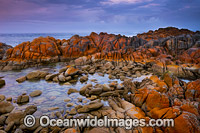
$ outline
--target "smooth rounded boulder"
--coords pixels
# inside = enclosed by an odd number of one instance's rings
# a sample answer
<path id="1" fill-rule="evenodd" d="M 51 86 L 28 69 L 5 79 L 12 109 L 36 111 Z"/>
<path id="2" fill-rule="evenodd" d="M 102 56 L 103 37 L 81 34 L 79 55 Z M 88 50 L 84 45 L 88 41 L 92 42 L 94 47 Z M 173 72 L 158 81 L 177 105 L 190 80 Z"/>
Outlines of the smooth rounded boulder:
<path id="1" fill-rule="evenodd" d="M 31 97 L 36 97 L 41 95 L 42 93 L 42 91 L 40 90 L 36 90 L 32 92 L 29 94 Z"/>
<path id="2" fill-rule="evenodd" d="M 0 87 L 3 87 L 5 84 L 5 80 L 1 79 L 0 80 Z"/>
<path id="3" fill-rule="evenodd" d="M 69 67 L 66 71 L 65 74 L 65 76 L 72 76 L 78 73 L 78 69 L 73 67 Z"/>
<path id="4" fill-rule="evenodd" d="M 1 103 L 0 101 L 0 114 L 10 113 L 14 108 L 14 107 L 11 103 L 6 101 L 2 101 Z"/>

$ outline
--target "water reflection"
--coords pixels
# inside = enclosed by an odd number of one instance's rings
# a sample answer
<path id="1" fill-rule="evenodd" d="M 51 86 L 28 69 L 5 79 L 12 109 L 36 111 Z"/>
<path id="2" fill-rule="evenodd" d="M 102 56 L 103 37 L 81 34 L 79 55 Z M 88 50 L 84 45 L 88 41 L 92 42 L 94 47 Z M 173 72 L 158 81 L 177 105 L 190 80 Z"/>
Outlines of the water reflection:
<path id="1" fill-rule="evenodd" d="M 30 102 L 24 105 L 19 105 L 15 103 L 12 104 L 16 107 L 16 110 L 24 110 L 27 106 L 32 105 L 37 105 L 38 109 L 38 110 L 35 114 L 36 116 L 45 115 L 50 115 L 51 112 L 56 110 L 50 110 L 50 108 L 54 107 L 58 107 L 56 111 L 65 110 L 63 111 L 69 110 L 75 106 L 81 104 L 81 105 L 88 104 L 85 102 L 81 102 L 77 99 L 82 99 L 82 101 L 85 101 L 90 102 L 87 98 L 82 96 L 78 93 L 73 93 L 69 95 L 67 93 L 68 89 L 73 88 L 78 90 L 86 84 L 88 83 L 92 83 L 94 85 L 99 84 L 103 84 L 108 83 L 113 81 L 117 81 L 118 83 L 122 83 L 122 81 L 118 79 L 109 79 L 107 73 L 103 76 L 101 76 L 97 73 L 88 76 L 88 81 L 84 83 L 82 83 L 78 80 L 79 81 L 74 84 L 68 85 L 60 84 L 52 82 L 46 82 L 45 80 L 27 81 L 26 81 L 22 83 L 18 83 L 17 84 L 16 79 L 27 74 L 32 71 L 39 70 L 44 70 L 50 72 L 58 72 L 58 70 L 64 66 L 66 66 L 66 63 L 56 63 L 58 64 L 51 65 L 44 67 L 35 68 L 31 68 L 19 71 L 0 72 L 0 75 L 3 76 L 6 81 L 6 85 L 0 89 L 0 94 L 2 94 L 6 96 L 7 97 L 12 97 L 14 101 L 15 100 L 16 100 L 18 96 L 24 93 L 30 94 L 32 91 L 36 90 L 40 90 L 42 91 L 42 95 L 32 98 L 30 97 Z M 134 81 L 141 81 L 145 78 L 149 76 L 148 74 L 147 76 L 143 76 L 139 78 L 135 78 Z M 73 103 L 73 106 L 69 107 L 66 106 L 67 103 Z M 72 99 L 71 100 L 67 102 L 63 101 L 68 98 L 68 99 Z M 103 102 L 107 107 L 108 103 L 105 101 Z"/>

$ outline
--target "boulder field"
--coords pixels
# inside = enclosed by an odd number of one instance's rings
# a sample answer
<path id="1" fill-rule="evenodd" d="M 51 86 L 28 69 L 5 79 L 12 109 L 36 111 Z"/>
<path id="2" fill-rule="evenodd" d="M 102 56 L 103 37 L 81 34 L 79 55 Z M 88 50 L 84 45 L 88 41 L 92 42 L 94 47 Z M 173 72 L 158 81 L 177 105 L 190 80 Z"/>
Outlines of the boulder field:
<path id="1" fill-rule="evenodd" d="M 200 37 L 200 33 L 190 31 L 186 29 L 179 29 L 172 27 L 167 27 L 130 37 L 104 33 L 97 34 L 93 32 L 88 36 L 83 37 L 76 35 L 67 40 L 61 40 L 50 37 L 40 37 L 35 39 L 31 42 L 25 42 L 20 44 L 13 48 L 5 44 L 0 44 L 0 70 L 5 71 L 23 69 L 29 67 L 57 62 L 70 60 L 69 64 L 57 71 L 52 73 L 41 70 L 33 71 L 21 77 L 16 77 L 16 82 L 20 83 L 38 80 L 43 80 L 69 86 L 79 81 L 84 85 L 79 89 L 72 86 L 67 91 L 68 96 L 77 93 L 88 100 L 78 99 L 79 104 L 74 103 L 67 97 L 63 98 L 69 110 L 53 112 L 50 117 L 59 119 L 84 118 L 88 116 L 93 119 L 96 115 L 100 120 L 105 116 L 116 119 L 145 119 L 147 124 L 150 119 L 174 119 L 175 127 L 152 127 L 148 126 L 144 127 L 134 127 L 128 130 L 121 127 L 63 127 L 40 127 L 38 117 L 35 126 L 31 128 L 27 128 L 23 123 L 24 115 L 33 114 L 37 111 L 37 107 L 33 105 L 25 107 L 23 111 L 17 111 L 12 103 L 22 106 L 28 103 L 30 98 L 46 95 L 39 90 L 35 90 L 28 94 L 24 93 L 16 98 L 8 97 L 0 94 L 0 132 L 53 132 L 55 133 L 60 132 L 64 133 L 81 132 L 96 133 L 100 132 L 111 133 L 109 132 L 124 133 L 128 132 L 135 133 L 167 133 L 181 133 L 185 132 L 190 133 L 200 133 Z M 94 78 L 92 83 L 88 83 L 89 75 L 96 74 L 103 76 L 107 74 L 110 79 L 120 79 L 121 83 L 114 81 L 101 84 L 97 82 Z M 5 86 L 5 80 L 0 78 L 0 87 Z M 141 81 L 134 81 L 134 79 L 143 76 L 147 76 Z M 187 83 L 179 78 L 193 79 Z M 52 111 L 60 108 L 57 106 L 48 109 Z"/>
<path id="2" fill-rule="evenodd" d="M 194 32 L 184 29 L 178 29 L 173 27 L 161 28 L 157 30 L 137 35 L 138 36 L 129 37 L 118 35 L 103 33 L 98 34 L 93 32 L 88 36 L 83 37 L 78 35 L 73 35 L 69 40 L 64 39 L 62 40 L 51 37 L 40 37 L 35 39 L 31 42 L 24 42 L 20 44 L 13 48 L 8 49 L 6 52 L 1 52 L 0 65 L 0 70 L 12 70 L 21 69 L 37 65 L 43 64 L 47 64 L 53 62 L 65 61 L 70 59 L 85 56 L 87 57 L 82 60 L 76 62 L 82 64 L 86 59 L 104 59 L 116 61 L 128 61 L 141 62 L 145 64 L 151 64 L 157 74 L 162 74 L 167 71 L 174 73 L 177 77 L 195 79 L 199 78 L 200 74 L 199 68 L 200 64 L 200 32 Z M 9 47 L 4 45 L 0 47 Z"/>
<path id="3" fill-rule="evenodd" d="M 36 70 L 38 71 L 33 71 L 20 78 L 15 80 L 21 84 L 26 80 L 45 80 L 48 82 L 61 83 L 69 85 L 74 82 L 74 80 L 83 82 L 85 84 L 79 90 L 76 88 L 70 88 L 66 93 L 69 95 L 73 95 L 73 93 L 78 93 L 89 100 L 89 102 L 84 102 L 80 98 L 78 104 L 73 103 L 69 97 L 62 98 L 67 103 L 66 106 L 71 107 L 70 110 L 53 112 L 50 117 L 58 119 L 85 118 L 89 116 L 93 119 L 96 115 L 99 119 L 103 119 L 105 115 L 109 118 L 120 119 L 145 119 L 147 123 L 151 119 L 174 119 L 175 127 L 134 127 L 130 129 L 126 129 L 121 127 L 71 127 L 41 127 L 38 123 L 38 119 L 36 119 L 36 125 L 30 129 L 26 127 L 23 122 L 25 115 L 34 113 L 37 111 L 37 107 L 33 105 L 27 107 L 22 111 L 15 110 L 12 102 L 16 101 L 9 100 L 5 95 L 0 95 L 0 132 L 57 132 L 65 133 L 76 132 L 86 132 L 91 133 L 95 132 L 118 133 L 134 132 L 147 133 L 163 132 L 178 133 L 188 132 L 189 133 L 199 133 L 200 131 L 200 83 L 200 79 L 195 80 L 187 83 L 178 79 L 178 78 L 171 73 L 167 72 L 160 76 L 154 75 L 151 67 L 147 68 L 144 64 L 136 62 L 120 62 L 116 67 L 116 63 L 103 60 L 93 60 L 94 62 L 88 62 L 84 65 L 78 66 L 67 66 L 62 68 L 56 73 L 48 73 L 44 71 Z M 114 81 L 108 83 L 98 84 L 87 83 L 88 77 L 92 70 L 92 74 L 96 73 L 102 75 L 108 74 L 110 79 L 119 79 L 123 82 L 121 83 Z M 42 92 L 39 90 L 34 90 L 29 95 L 25 93 L 17 97 L 16 103 L 22 106 L 29 102 L 29 97 L 38 97 L 42 96 Z M 141 82 L 131 80 L 138 77 L 139 77 L 150 74 L 149 78 L 144 78 Z M 59 109 L 59 107 L 53 107 L 48 110 L 52 111 Z"/>

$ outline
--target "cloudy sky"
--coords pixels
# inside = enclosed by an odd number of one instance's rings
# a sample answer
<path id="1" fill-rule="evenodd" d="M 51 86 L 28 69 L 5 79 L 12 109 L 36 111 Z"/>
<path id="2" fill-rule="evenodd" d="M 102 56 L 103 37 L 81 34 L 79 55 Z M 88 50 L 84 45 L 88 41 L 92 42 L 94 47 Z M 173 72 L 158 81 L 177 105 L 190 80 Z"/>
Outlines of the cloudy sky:
<path id="1" fill-rule="evenodd" d="M 106 32 L 121 33 L 127 32 L 131 33 L 135 33 L 147 31 L 151 29 L 157 29 L 160 27 L 174 26 L 180 28 L 187 28 L 194 31 L 200 30 L 200 0 L 0 0 L 0 33 L 27 33 L 38 32 L 42 33 L 49 32 L 89 32 L 93 31 L 98 32 L 102 31 Z"/>

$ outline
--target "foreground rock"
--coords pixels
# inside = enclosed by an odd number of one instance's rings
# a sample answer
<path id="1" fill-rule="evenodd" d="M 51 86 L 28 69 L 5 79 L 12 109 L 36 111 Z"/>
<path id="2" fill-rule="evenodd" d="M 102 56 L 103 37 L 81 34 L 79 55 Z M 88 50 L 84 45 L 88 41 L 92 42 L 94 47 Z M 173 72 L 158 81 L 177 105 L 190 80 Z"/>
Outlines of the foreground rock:
<path id="1" fill-rule="evenodd" d="M 0 60 L 2 60 L 4 56 L 4 55 L 8 49 L 12 48 L 12 46 L 8 45 L 4 44 L 6 43 L 1 43 L 0 41 Z"/>
<path id="2" fill-rule="evenodd" d="M 31 97 L 36 97 L 41 95 L 42 93 L 42 91 L 38 90 L 36 90 L 32 92 L 29 94 Z"/>
<path id="3" fill-rule="evenodd" d="M 35 72 L 31 72 L 26 75 L 26 78 L 29 80 L 38 79 L 43 78 L 47 77 L 45 76 L 48 75 L 48 72 L 42 71 L 33 71 Z"/>
<path id="4" fill-rule="evenodd" d="M 89 115 L 92 119 L 95 116 L 100 119 L 107 115 L 108 118 L 119 119 L 126 119 L 130 118 L 135 119 L 144 119 L 147 121 L 152 118 L 155 119 L 175 119 L 175 127 L 140 127 L 129 129 L 129 130 L 118 127 L 102 127 L 103 131 L 122 132 L 139 132 L 143 133 L 148 132 L 152 133 L 156 131 L 157 132 L 177 132 L 181 131 L 194 132 L 200 132 L 199 124 L 199 120 L 200 116 L 199 111 L 199 79 L 188 83 L 187 84 L 171 74 L 172 73 L 166 73 L 160 77 L 153 75 L 149 78 L 144 78 L 141 82 L 135 81 L 134 82 L 129 78 L 125 78 L 123 82 L 119 84 L 118 82 L 114 81 L 107 84 L 101 84 L 95 83 L 97 85 L 87 84 L 80 89 L 79 93 L 84 96 L 91 101 L 87 104 L 86 104 L 88 100 L 82 102 L 83 98 L 77 98 L 75 103 L 72 101 L 69 104 L 69 101 L 74 99 L 65 99 L 66 105 L 71 110 L 67 110 L 65 114 L 63 111 L 59 111 L 60 107 L 53 107 L 49 108 L 49 111 L 57 111 L 54 113 L 52 113 L 51 117 L 63 119 L 66 118 L 85 118 Z M 35 106 L 30 106 L 25 109 L 25 111 L 12 111 L 12 108 L 7 111 L 2 111 L 4 114 L 11 111 L 5 118 L 0 116 L 0 121 L 2 118 L 3 125 L 6 125 L 2 129 L 6 131 L 15 131 L 15 126 L 21 130 L 27 132 L 39 131 L 48 130 L 48 132 L 55 131 L 55 130 L 61 132 L 66 131 L 89 132 L 96 131 L 100 132 L 101 128 L 83 128 L 83 129 L 76 127 L 75 131 L 73 127 L 68 129 L 61 127 L 54 128 L 50 127 L 43 128 L 36 124 L 36 127 L 29 129 L 25 127 L 22 123 L 18 121 L 22 121 L 25 114 L 32 114 L 37 110 Z M 118 68 L 120 71 L 128 73 L 130 70 L 143 75 L 143 74 L 147 72 L 139 67 L 135 67 L 126 64 L 125 66 Z M 29 98 L 27 95 L 22 95 L 17 98 L 22 104 L 27 102 Z M 70 88 L 67 93 L 70 94 L 79 91 L 75 89 Z M 34 97 L 42 93 L 39 91 L 33 91 L 30 96 L 35 93 Z M 68 70 L 64 70 L 57 74 L 56 74 L 54 78 L 63 73 Z M 77 73 L 75 75 L 71 75 L 72 80 L 73 79 L 78 76 Z M 84 67 L 86 72 L 93 68 Z M 112 70 L 108 69 L 109 73 L 116 72 L 114 68 L 112 72 Z M 98 66 L 99 67 L 95 68 L 97 72 L 102 68 Z M 4 104 L 1 106 L 11 106 L 9 103 Z M 100 100 L 104 100 L 105 104 Z M 2 95 L 2 99 L 6 100 L 5 99 Z"/>
<path id="5" fill-rule="evenodd" d="M 1 128 L 2 130 L 0 132 L 18 132 L 20 129 L 21 133 L 23 129 L 21 127 L 23 124 L 23 120 L 26 115 L 30 115 L 34 114 L 37 110 L 37 107 L 33 105 L 26 107 L 24 111 L 18 111 L 14 110 L 13 112 L 13 108 L 15 108 L 9 103 L 4 102 L 0 102 L 0 106 L 4 108 L 0 108 L 0 125 L 2 126 Z"/>
<path id="6" fill-rule="evenodd" d="M 195 101 L 200 102 L 200 79 L 197 80 L 192 82 L 190 82 L 187 86 L 187 91 L 186 89 L 185 95 L 186 99 L 190 99 L 191 101 Z"/>
<path id="7" fill-rule="evenodd" d="M 78 90 L 71 88 L 70 88 L 67 93 L 68 93 L 69 96 L 70 94 L 80 92 Z"/>
<path id="8" fill-rule="evenodd" d="M 3 101 L 1 102 L 0 103 L 0 114 L 10 113 L 14 108 L 14 106 L 9 102 Z"/>
<path id="9" fill-rule="evenodd" d="M 21 83 L 25 81 L 26 80 L 26 76 L 22 76 L 24 77 L 21 77 L 15 80 L 19 83 Z"/>
<path id="10" fill-rule="evenodd" d="M 23 104 L 29 102 L 29 96 L 27 95 L 20 95 L 22 96 L 18 96 L 17 100 L 17 104 Z"/>
<path id="11" fill-rule="evenodd" d="M 98 100 L 90 102 L 88 105 L 85 105 L 83 106 L 76 111 L 79 113 L 86 113 L 91 111 L 96 110 L 102 107 L 104 105 Z"/>
<path id="12" fill-rule="evenodd" d="M 78 73 L 78 69 L 77 69 L 73 67 L 69 67 L 65 73 L 65 76 L 72 76 Z"/>
<path id="13" fill-rule="evenodd" d="M 174 74 L 176 76 L 180 78 L 189 79 L 194 79 L 192 80 L 200 78 L 200 74 L 198 72 L 200 68 L 199 69 L 199 65 L 193 65 L 189 67 L 184 65 L 163 65 L 163 64 L 159 62 L 159 63 L 154 64 L 152 67 L 153 70 L 155 74 L 162 75 L 166 72 L 170 72 Z"/>
<path id="14" fill-rule="evenodd" d="M 0 102 L 5 100 L 5 96 L 0 94 Z"/>
<path id="15" fill-rule="evenodd" d="M 5 84 L 5 80 L 1 79 L 0 80 L 0 87 L 4 86 Z"/>
<path id="16" fill-rule="evenodd" d="M 84 82 L 88 80 L 88 76 L 87 75 L 83 75 L 85 76 L 80 77 L 80 82 Z"/>

